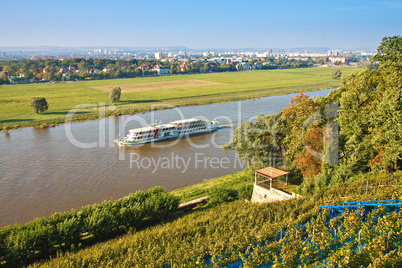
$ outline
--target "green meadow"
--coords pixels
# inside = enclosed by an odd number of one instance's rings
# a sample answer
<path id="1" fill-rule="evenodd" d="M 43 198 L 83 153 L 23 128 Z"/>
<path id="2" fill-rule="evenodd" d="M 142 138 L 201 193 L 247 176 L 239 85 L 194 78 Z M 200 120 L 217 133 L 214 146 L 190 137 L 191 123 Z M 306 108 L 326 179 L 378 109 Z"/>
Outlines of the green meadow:
<path id="1" fill-rule="evenodd" d="M 274 70 L 236 72 L 157 77 L 105 80 L 36 84 L 6 85 L 0 86 L 0 129 L 5 130 L 33 126 L 40 126 L 44 127 L 64 123 L 68 112 L 74 107 L 79 107 L 79 111 L 73 116 L 73 121 L 79 121 L 94 120 L 99 118 L 99 107 L 107 106 L 105 116 L 110 116 L 146 112 L 152 108 L 161 109 L 175 106 L 196 105 L 256 98 L 305 91 L 310 91 L 336 87 L 340 85 L 340 80 L 331 79 L 331 74 L 335 67 L 333 68 L 317 68 Z M 45 97 L 49 105 L 49 109 L 41 114 L 34 114 L 30 106 L 31 97 Z M 109 94 L 107 87 L 113 88 L 116 84 L 122 88 L 121 101 L 113 106 L 109 106 Z M 342 78 L 355 71 L 357 68 L 341 67 Z M 169 81 L 178 81 L 173 83 Z"/>

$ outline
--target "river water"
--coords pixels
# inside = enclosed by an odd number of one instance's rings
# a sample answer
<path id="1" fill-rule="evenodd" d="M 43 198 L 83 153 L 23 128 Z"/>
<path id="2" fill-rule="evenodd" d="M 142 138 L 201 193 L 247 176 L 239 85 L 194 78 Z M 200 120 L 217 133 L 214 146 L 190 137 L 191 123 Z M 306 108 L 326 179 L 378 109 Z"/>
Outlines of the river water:
<path id="1" fill-rule="evenodd" d="M 168 191 L 236 172 L 244 168 L 234 152 L 223 154 L 221 146 L 230 140 L 233 133 L 233 127 L 225 127 L 213 133 L 176 140 L 123 148 L 119 148 L 112 142 L 119 134 L 124 137 L 129 129 L 139 127 L 156 121 L 164 123 L 185 118 L 218 119 L 221 124 L 231 124 L 235 127 L 237 123 L 246 120 L 252 120 L 259 114 L 274 114 L 289 106 L 289 101 L 297 94 L 291 94 L 250 100 L 198 106 L 182 107 L 140 114 L 116 117 L 79 123 L 66 124 L 47 129 L 27 128 L 0 134 L 0 227 L 11 224 L 25 222 L 60 211 L 66 211 L 72 208 L 78 209 L 85 205 L 112 199 L 116 199 L 138 190 L 145 190 L 155 186 L 164 186 Z M 324 90 L 305 93 L 310 96 L 326 96 L 331 90 Z"/>

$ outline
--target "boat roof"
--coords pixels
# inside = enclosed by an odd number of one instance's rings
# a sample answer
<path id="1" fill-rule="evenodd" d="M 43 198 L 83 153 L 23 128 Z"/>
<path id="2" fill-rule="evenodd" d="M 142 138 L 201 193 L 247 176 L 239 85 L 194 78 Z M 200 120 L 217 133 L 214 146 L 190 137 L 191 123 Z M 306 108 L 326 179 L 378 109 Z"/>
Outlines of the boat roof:
<path id="1" fill-rule="evenodd" d="M 174 127 L 176 126 L 171 123 L 167 123 L 169 124 L 159 125 L 149 125 L 145 127 L 140 128 L 130 129 L 129 132 L 141 132 L 153 130 L 161 128 L 165 128 Z"/>
<path id="2" fill-rule="evenodd" d="M 171 122 L 171 124 L 184 123 L 188 123 L 193 122 L 202 121 L 204 120 L 193 118 L 191 119 L 189 119 L 179 120 Z"/>
<path id="3" fill-rule="evenodd" d="M 158 128 L 163 128 L 176 127 L 177 124 L 182 123 L 189 123 L 201 121 L 205 121 L 204 120 L 193 118 L 189 119 L 187 119 L 174 121 L 167 124 L 155 125 L 157 124 L 152 124 L 145 127 L 130 129 L 129 132 L 141 132 L 154 130 Z"/>

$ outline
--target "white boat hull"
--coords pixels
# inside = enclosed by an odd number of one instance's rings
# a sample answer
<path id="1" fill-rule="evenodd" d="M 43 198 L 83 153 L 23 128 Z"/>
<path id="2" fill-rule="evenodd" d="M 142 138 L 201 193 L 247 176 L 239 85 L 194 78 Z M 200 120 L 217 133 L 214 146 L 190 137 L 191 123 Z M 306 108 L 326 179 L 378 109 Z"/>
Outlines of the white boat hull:
<path id="1" fill-rule="evenodd" d="M 217 125 L 212 128 L 181 134 L 177 135 L 173 135 L 144 140 L 138 141 L 130 141 L 123 139 L 116 139 L 114 142 L 119 146 L 136 146 L 154 142 L 164 141 L 170 139 L 175 139 L 187 136 L 190 136 L 200 134 L 205 134 L 213 132 L 219 129 L 219 125 Z"/>

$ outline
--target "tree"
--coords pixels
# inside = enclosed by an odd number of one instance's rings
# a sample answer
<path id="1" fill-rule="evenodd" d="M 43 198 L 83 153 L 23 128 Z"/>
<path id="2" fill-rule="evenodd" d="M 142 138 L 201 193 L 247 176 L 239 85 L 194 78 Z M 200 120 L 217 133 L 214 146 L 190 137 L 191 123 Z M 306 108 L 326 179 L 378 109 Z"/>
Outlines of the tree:
<path id="1" fill-rule="evenodd" d="M 30 71 L 26 71 L 25 74 L 25 80 L 29 82 L 32 78 L 33 79 L 34 76 L 32 72 Z"/>
<path id="2" fill-rule="evenodd" d="M 381 79 L 377 71 L 364 70 L 350 75 L 342 84 L 339 90 L 344 91 L 339 99 L 340 107 L 338 112 L 339 116 L 338 120 L 340 127 L 340 146 L 343 156 L 343 160 L 347 165 L 349 170 L 356 173 L 359 171 L 366 171 L 369 162 L 375 154 L 375 150 L 371 142 L 372 136 L 371 132 L 374 128 L 373 121 L 374 112 L 378 109 L 376 104 L 381 100 L 382 92 L 379 86 Z"/>
<path id="3" fill-rule="evenodd" d="M 303 138 L 303 125 L 305 125 L 309 118 L 311 120 L 316 117 L 311 117 L 319 108 L 318 104 L 313 99 L 302 93 L 300 93 L 290 100 L 290 107 L 286 108 L 282 111 L 282 119 L 284 126 L 283 134 L 285 133 L 283 144 L 286 150 L 285 157 L 286 155 L 286 164 L 287 168 L 295 170 L 301 170 L 300 155 L 299 157 L 299 161 L 296 162 L 298 155 L 306 153 L 305 142 Z M 310 129 L 317 127 L 318 122 L 307 126 L 306 132 L 311 131 Z M 315 147 L 313 146 L 309 144 L 309 146 Z"/>
<path id="4" fill-rule="evenodd" d="M 331 77 L 334 79 L 340 78 L 342 73 L 339 69 L 337 69 L 333 71 Z"/>
<path id="5" fill-rule="evenodd" d="M 310 178 L 321 172 L 321 161 L 310 152 L 304 149 L 304 153 L 296 155 L 295 165 L 296 164 L 305 178 Z M 316 127 L 308 128 L 304 137 L 305 146 L 307 146 L 317 152 L 323 152 L 323 137 L 322 130 Z"/>
<path id="6" fill-rule="evenodd" d="M 112 103 L 119 102 L 121 94 L 121 88 L 119 87 L 115 87 L 110 91 L 109 98 Z"/>
<path id="7" fill-rule="evenodd" d="M 383 169 L 394 171 L 402 168 L 402 163 L 402 90 L 396 86 L 386 91 L 381 101 L 374 112 L 374 126 L 375 126 L 372 140 L 375 148 L 378 152 L 377 156 L 369 164 L 374 164 Z"/>
<path id="8" fill-rule="evenodd" d="M 224 151 L 225 153 L 232 149 L 234 149 L 244 163 L 250 166 L 252 165 L 260 167 L 268 165 L 275 166 L 275 161 L 279 168 L 282 162 L 274 160 L 282 158 L 282 148 L 283 133 L 281 129 L 281 120 L 280 115 L 259 115 L 254 123 L 247 121 L 238 126 L 234 132 L 233 139 L 228 143 L 223 146 Z"/>
<path id="9" fill-rule="evenodd" d="M 9 82 L 8 78 L 7 77 L 6 72 L 0 72 L 0 85 L 3 84 L 8 84 Z"/>
<path id="10" fill-rule="evenodd" d="M 402 134 L 401 126 L 402 116 L 402 77 L 402 36 L 395 36 L 391 37 L 384 37 L 381 44 L 378 48 L 378 54 L 372 58 L 379 62 L 381 79 L 379 81 L 376 92 L 381 94 L 377 101 L 378 105 L 373 110 L 373 126 L 371 130 L 373 135 L 372 142 L 377 152 L 376 157 L 370 161 L 370 165 L 374 167 L 385 169 L 392 171 L 397 170 L 402 168 L 402 148 L 401 144 Z"/>
<path id="11" fill-rule="evenodd" d="M 115 74 L 115 77 L 118 78 L 123 78 L 124 75 L 122 71 L 121 70 L 117 70 Z"/>
<path id="12" fill-rule="evenodd" d="M 378 61 L 380 62 L 382 66 L 392 67 L 396 67 L 400 71 L 402 67 L 402 56 L 401 52 L 402 42 L 402 37 L 400 36 L 395 36 L 391 37 L 383 37 L 382 42 L 378 48 L 378 53 L 374 56 L 372 60 L 374 61 Z"/>
<path id="13" fill-rule="evenodd" d="M 43 111 L 48 110 L 48 104 L 45 98 L 37 97 L 33 97 L 30 102 L 31 107 L 33 108 L 34 112 L 38 114 Z"/>
<path id="14" fill-rule="evenodd" d="M 206 73 L 210 71 L 210 67 L 209 63 L 206 62 L 206 64 L 205 62 L 202 69 L 204 73 Z"/>

